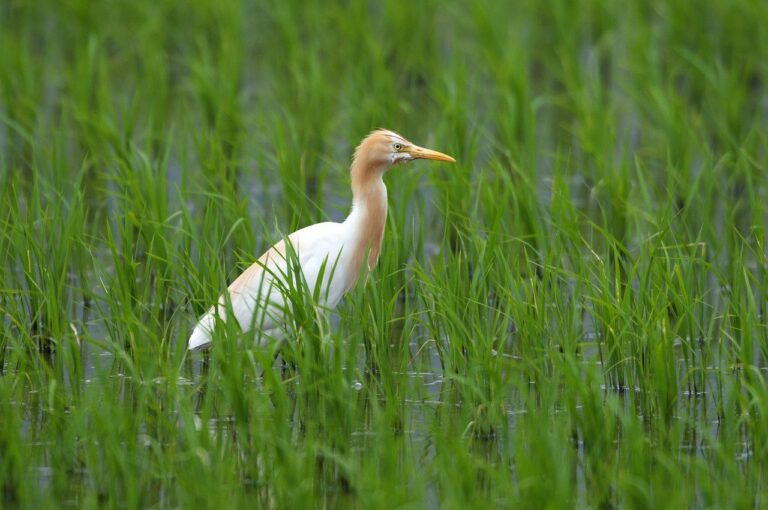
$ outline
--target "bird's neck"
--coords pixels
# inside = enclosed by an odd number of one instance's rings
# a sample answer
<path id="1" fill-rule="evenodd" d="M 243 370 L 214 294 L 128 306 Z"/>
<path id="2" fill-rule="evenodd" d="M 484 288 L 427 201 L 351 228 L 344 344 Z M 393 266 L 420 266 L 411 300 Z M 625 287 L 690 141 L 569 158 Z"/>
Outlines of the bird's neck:
<path id="1" fill-rule="evenodd" d="M 366 275 L 377 263 L 382 242 L 387 215 L 387 190 L 382 178 L 383 170 L 376 168 L 370 168 L 355 161 L 352 166 L 351 176 L 352 180 L 353 203 L 351 211 L 345 222 L 350 230 L 352 255 L 347 288 L 352 288 L 363 269 Z M 362 265 L 367 256 L 367 263 L 365 269 Z"/>

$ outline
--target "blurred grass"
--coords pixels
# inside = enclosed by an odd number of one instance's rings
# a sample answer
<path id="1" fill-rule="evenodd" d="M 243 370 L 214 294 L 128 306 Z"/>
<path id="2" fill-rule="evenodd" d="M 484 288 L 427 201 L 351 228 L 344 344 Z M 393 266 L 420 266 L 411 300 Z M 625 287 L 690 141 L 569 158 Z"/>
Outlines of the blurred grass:
<path id="1" fill-rule="evenodd" d="M 0 8 L 0 507 L 120 507 L 458 508 L 689 507 L 752 508 L 765 506 L 768 450 L 768 206 L 768 94 L 768 4 L 755 0 L 522 2 L 316 2 L 11 0 Z M 271 351 L 237 344 L 238 331 L 225 331 L 209 359 L 189 358 L 183 350 L 192 324 L 233 277 L 282 234 L 315 221 L 342 219 L 349 208 L 348 163 L 360 137 L 379 125 L 458 157 L 453 167 L 414 165 L 388 174 L 390 213 L 380 265 L 366 287 L 355 289 L 330 323 L 298 294 L 295 331 L 303 340 L 288 356 L 293 366 L 273 364 Z"/>

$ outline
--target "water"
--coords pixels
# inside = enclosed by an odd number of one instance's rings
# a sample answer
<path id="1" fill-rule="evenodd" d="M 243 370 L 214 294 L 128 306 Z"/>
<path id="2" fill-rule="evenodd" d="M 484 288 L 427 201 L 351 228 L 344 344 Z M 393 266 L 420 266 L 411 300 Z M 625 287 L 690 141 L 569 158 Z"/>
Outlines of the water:
<path id="1" fill-rule="evenodd" d="M 454 397 L 445 398 L 452 392 L 443 372 L 439 354 L 434 342 L 421 337 L 410 342 L 409 349 L 414 370 L 392 374 L 395 378 L 406 377 L 408 395 L 404 398 L 403 437 L 408 446 L 401 451 L 411 457 L 409 462 L 428 470 L 436 455 L 433 434 L 434 420 L 439 408 L 448 406 L 459 409 L 465 404 Z M 709 389 L 728 382 L 719 377 L 717 353 L 712 352 L 713 366 L 707 377 L 706 390 L 692 391 L 681 383 L 674 418 L 688 420 L 692 417 L 707 417 L 687 424 L 685 436 L 689 438 L 680 448 L 687 455 L 706 456 L 709 448 L 703 437 L 718 437 L 722 421 L 716 416 L 718 407 L 732 405 L 727 401 L 721 403 Z M 23 436 L 29 440 L 27 446 L 36 458 L 44 460 L 56 455 L 57 441 L 35 439 L 50 437 L 46 430 L 50 423 L 46 416 L 46 397 L 30 390 L 24 399 L 13 404 L 24 409 Z M 122 371 L 113 354 L 87 342 L 83 342 L 84 378 L 78 382 L 83 387 L 100 384 L 104 376 L 120 379 L 131 377 Z M 520 399 L 511 397 L 505 403 L 508 431 L 488 437 L 477 443 L 500 469 L 510 469 L 503 461 L 503 452 L 515 449 L 513 444 L 505 444 L 506 438 L 513 437 L 519 418 L 528 412 L 520 403 Z M 207 426 L 211 435 L 237 442 L 237 423 L 234 415 L 222 415 L 209 419 L 205 426 L 198 420 L 197 427 Z M 361 419 L 352 431 L 352 449 L 362 455 L 367 455 L 368 439 L 378 434 L 376 427 Z M 198 384 L 206 372 L 203 356 L 193 356 L 184 373 L 177 381 L 178 385 L 192 386 Z M 28 473 L 41 489 L 49 489 L 53 481 L 53 467 L 43 461 Z M 323 496 L 329 504 L 354 507 L 354 496 L 330 484 Z M 628 410 L 637 403 L 631 396 L 644 391 L 637 387 L 614 387 L 602 385 L 604 393 L 618 395 Z M 586 477 L 581 466 L 586 462 L 584 445 L 581 439 L 575 439 L 578 490 L 582 493 L 588 490 Z M 369 381 L 355 379 L 352 384 L 358 399 L 363 399 L 358 408 L 367 407 L 366 403 L 376 392 L 365 391 Z M 754 453 L 749 436 L 744 436 L 738 451 L 738 461 L 745 464 Z M 684 342 L 676 342 L 678 373 L 681 379 L 688 362 L 682 353 Z M 431 508 L 439 508 L 439 489 L 434 485 L 428 488 L 426 504 Z M 596 347 L 591 347 L 584 352 L 585 374 L 596 361 Z M 300 436 L 304 416 L 295 415 L 284 425 L 293 428 Z M 76 476 L 84 486 L 93 483 L 92 474 L 83 468 Z M 151 437 L 142 434 L 133 439 L 147 448 L 153 443 Z M 594 345 L 599 336 L 591 332 L 584 335 L 585 345 Z M 254 380 L 248 391 L 263 392 L 264 388 L 258 380 Z M 90 322 L 91 333 L 107 333 L 97 323 Z M 364 373 L 366 369 L 363 355 L 355 368 L 358 373 Z M 169 495 L 157 494 L 157 504 L 170 503 Z M 63 506 L 78 507 L 80 502 L 76 498 L 62 502 Z M 6 374 L 13 372 L 13 367 L 7 365 L 3 367 Z M 768 367 L 760 366 L 760 371 L 766 375 Z M 569 410 L 556 408 L 555 415 Z M 535 391 L 535 381 L 531 381 L 531 391 Z M 115 398 L 131 398 L 129 393 Z M 508 342 L 515 343 L 514 333 Z M 205 398 L 201 393 L 199 402 Z"/>

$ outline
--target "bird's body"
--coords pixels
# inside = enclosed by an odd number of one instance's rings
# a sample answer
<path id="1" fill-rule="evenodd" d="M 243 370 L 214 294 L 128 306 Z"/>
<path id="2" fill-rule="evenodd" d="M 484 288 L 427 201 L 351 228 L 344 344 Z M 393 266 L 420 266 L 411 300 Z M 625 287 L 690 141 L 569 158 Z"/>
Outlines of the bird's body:
<path id="1" fill-rule="evenodd" d="M 364 139 L 356 150 L 351 169 L 353 200 L 352 210 L 343 223 L 326 222 L 312 225 L 296 231 L 274 245 L 236 279 L 228 288 L 232 312 L 242 329 L 246 331 L 256 326 L 265 331 L 277 327 L 283 321 L 286 308 L 284 297 L 279 287 L 285 285 L 291 257 L 285 241 L 289 242 L 308 288 L 314 290 L 322 273 L 322 279 L 319 285 L 322 306 L 333 308 L 354 285 L 361 273 L 365 274 L 375 266 L 380 251 L 387 214 L 387 190 L 383 180 L 384 173 L 395 164 L 422 158 L 454 162 L 450 156 L 416 146 L 391 131 L 377 130 Z M 217 315 L 226 320 L 226 297 L 222 295 L 218 305 L 211 308 L 199 321 L 188 342 L 189 350 L 209 347 Z"/>

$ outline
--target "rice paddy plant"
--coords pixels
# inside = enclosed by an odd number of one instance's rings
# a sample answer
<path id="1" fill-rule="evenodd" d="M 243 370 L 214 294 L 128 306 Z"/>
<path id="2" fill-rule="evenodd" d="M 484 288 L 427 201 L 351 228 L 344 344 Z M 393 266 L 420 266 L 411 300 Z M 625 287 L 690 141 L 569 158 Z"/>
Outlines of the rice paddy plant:
<path id="1" fill-rule="evenodd" d="M 768 449 L 768 223 L 766 83 L 768 79 L 768 6 L 753 0 L 689 2 L 502 2 L 350 3 L 193 0 L 182 5 L 169 1 L 7 2 L 0 5 L 0 418 L 0 507 L 90 507 L 439 508 L 494 507 L 758 508 L 765 505 Z M 208 354 L 185 352 L 193 323 L 264 249 L 301 226 L 346 217 L 350 199 L 348 166 L 358 139 L 380 126 L 457 157 L 456 165 L 395 167 L 386 177 L 390 213 L 378 267 L 333 312 L 317 306 L 318 293 L 297 276 L 288 287 L 291 314 L 280 342 L 254 343 L 259 334 L 222 320 Z"/>

